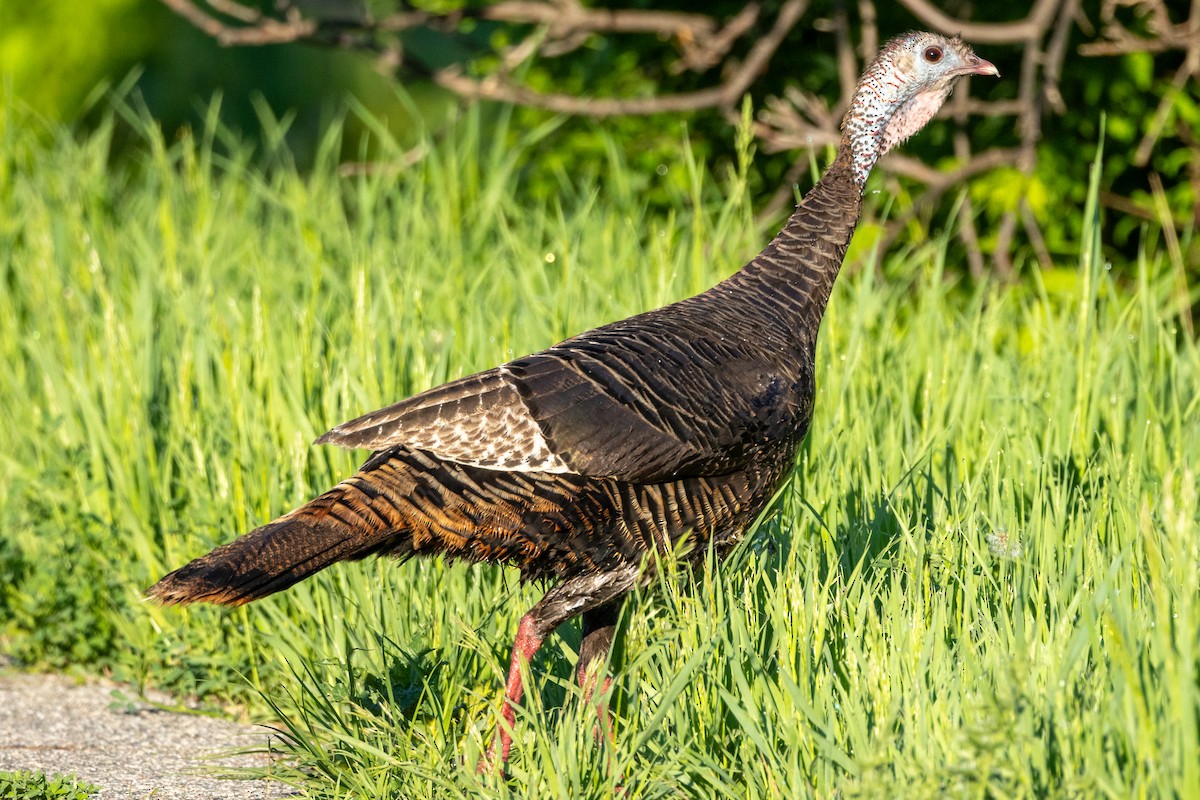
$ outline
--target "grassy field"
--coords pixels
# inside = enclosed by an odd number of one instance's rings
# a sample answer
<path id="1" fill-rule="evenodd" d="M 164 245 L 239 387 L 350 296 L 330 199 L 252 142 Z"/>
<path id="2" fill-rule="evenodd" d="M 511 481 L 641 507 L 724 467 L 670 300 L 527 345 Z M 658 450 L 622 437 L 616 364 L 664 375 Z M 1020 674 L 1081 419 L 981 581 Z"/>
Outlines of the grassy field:
<path id="1" fill-rule="evenodd" d="M 660 585 L 630 602 L 614 663 L 615 744 L 592 744 L 592 717 L 570 680 L 580 632 L 567 626 L 537 657 L 507 778 L 477 775 L 518 617 L 539 595 L 507 569 L 427 562 L 345 564 L 250 608 L 165 610 L 142 603 L 139 592 L 169 569 L 301 502 L 351 471 L 364 456 L 309 446 L 329 426 L 427 387 L 707 287 L 743 263 L 771 233 L 756 228 L 737 176 L 711 177 L 687 159 L 669 165 L 677 210 L 653 215 L 637 200 L 645 179 L 609 163 L 600 182 L 565 175 L 560 205 L 531 209 L 513 198 L 520 165 L 537 146 L 500 150 L 470 117 L 408 170 L 338 178 L 333 133 L 313 174 L 298 178 L 282 149 L 218 157 L 209 134 L 167 143 L 132 115 L 147 154 L 131 163 L 110 163 L 111 124 L 83 140 L 8 113 L 0 135 L 0 651 L 30 667 L 90 670 L 203 698 L 287 730 L 292 777 L 311 798 L 534 797 L 732 797 L 1185 797 L 1200 794 L 1200 587 L 1196 455 L 1200 450 L 1200 352 L 1175 313 L 1181 267 L 1154 253 L 1111 272 L 1091 235 L 1062 269 L 1014 286 L 964 285 L 940 240 L 872 263 L 858 246 L 839 283 L 820 337 L 817 414 L 794 477 L 772 514 L 726 562 L 693 579 L 666 565 Z M 1093 204 L 1070 212 L 1101 224 Z"/>

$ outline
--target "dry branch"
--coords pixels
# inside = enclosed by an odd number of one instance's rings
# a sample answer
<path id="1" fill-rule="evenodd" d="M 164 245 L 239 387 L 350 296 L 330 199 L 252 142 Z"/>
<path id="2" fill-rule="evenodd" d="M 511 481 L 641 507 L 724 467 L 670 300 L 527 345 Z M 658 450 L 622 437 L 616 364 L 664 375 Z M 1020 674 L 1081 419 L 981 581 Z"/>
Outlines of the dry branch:
<path id="1" fill-rule="evenodd" d="M 229 0 L 220 0 L 216 3 L 210 3 L 211 11 L 203 9 L 189 0 L 162 0 L 166 5 L 224 46 L 277 44 L 302 40 L 316 33 L 318 29 L 317 21 L 302 18 L 293 7 L 283 21 L 261 15 L 258 11 Z M 228 25 L 218 17 L 217 12 L 250 24 L 244 25 Z"/>
<path id="2" fill-rule="evenodd" d="M 435 83 L 465 98 L 498 101 L 545 109 L 561 113 L 600 118 L 625 115 L 642 115 L 688 111 L 710 108 L 732 108 L 737 104 L 802 15 L 807 0 L 787 0 L 779 13 L 771 30 L 757 41 L 746 58 L 722 84 L 693 92 L 660 95 L 644 98 L 594 98 L 576 95 L 539 93 L 500 74 L 478 79 L 466 76 L 460 66 L 452 66 L 435 72 L 432 77 Z"/>

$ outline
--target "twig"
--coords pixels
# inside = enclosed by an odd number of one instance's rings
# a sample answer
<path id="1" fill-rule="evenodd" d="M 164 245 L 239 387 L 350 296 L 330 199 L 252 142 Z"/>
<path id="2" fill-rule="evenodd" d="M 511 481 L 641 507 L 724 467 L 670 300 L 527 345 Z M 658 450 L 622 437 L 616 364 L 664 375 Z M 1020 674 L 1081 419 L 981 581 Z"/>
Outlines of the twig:
<path id="1" fill-rule="evenodd" d="M 974 206 L 969 194 L 964 194 L 962 206 L 960 210 L 958 235 L 965 247 L 968 263 L 968 269 L 971 275 L 978 280 L 984 278 L 984 269 L 983 256 L 974 222 Z M 970 163 L 972 156 L 970 141 L 966 131 L 967 113 L 967 97 L 965 93 L 960 93 L 951 100 L 951 109 L 954 113 L 956 128 L 954 139 L 954 149 L 956 158 L 962 163 Z"/>
<path id="2" fill-rule="evenodd" d="M 735 42 L 747 33 L 757 23 L 761 9 L 760 3 L 750 2 L 717 33 L 702 39 L 689 37 L 683 40 L 685 55 L 670 67 L 673 74 L 679 74 L 684 71 L 703 72 L 713 68 L 723 60 Z"/>
<path id="3" fill-rule="evenodd" d="M 1046 49 L 1043 67 L 1044 80 L 1043 95 L 1050 106 L 1057 114 L 1066 114 L 1066 108 L 1059 87 L 1068 38 L 1072 25 L 1080 13 L 1080 0 L 1067 0 L 1062 7 Z"/>
<path id="4" fill-rule="evenodd" d="M 794 206 L 796 202 L 796 190 L 800 178 L 809 167 L 808 161 L 798 160 L 790 166 L 769 200 L 755 215 L 755 220 L 760 224 L 765 224 L 776 217 L 786 208 Z"/>
<path id="5" fill-rule="evenodd" d="M 557 37 L 569 31 L 584 30 L 591 32 L 677 34 L 683 30 L 694 36 L 711 36 L 717 29 L 717 22 L 705 14 L 669 11 L 592 9 L 584 7 L 578 0 L 567 0 L 563 2 L 545 2 L 541 0 L 508 0 L 492 5 L 483 7 L 473 12 L 461 12 L 489 20 L 522 24 L 547 25 Z"/>
<path id="6" fill-rule="evenodd" d="M 860 55 L 864 61 L 870 59 L 879 50 L 878 38 L 877 17 L 874 5 L 870 0 L 859 0 L 859 15 L 861 27 L 861 38 Z"/>
<path id="7" fill-rule="evenodd" d="M 428 153 L 428 146 L 420 144 L 404 153 L 399 159 L 388 161 L 356 162 L 347 162 L 340 165 L 338 169 L 338 174 L 343 177 L 382 175 L 388 176 L 397 174 L 419 163 Z"/>
<path id="8" fill-rule="evenodd" d="M 756 42 L 745 60 L 726 81 L 717 86 L 692 92 L 660 95 L 646 98 L 591 98 L 574 95 L 537 92 L 524 85 L 513 83 L 494 75 L 479 79 L 468 77 L 457 64 L 433 73 L 434 82 L 465 98 L 506 102 L 563 113 L 596 118 L 678 112 L 735 105 L 765 67 L 789 31 L 795 26 L 803 12 L 807 0 L 786 0 L 771 30 Z"/>
<path id="9" fill-rule="evenodd" d="M 955 18 L 946 14 L 926 0 L 900 0 L 901 4 L 924 23 L 935 29 L 948 34 L 960 34 L 969 41 L 982 44 L 1009 44 L 1014 42 L 1040 39 L 1052 18 L 1060 0 L 1039 0 L 1026 18 L 1017 22 L 999 22 L 977 23 Z"/>
<path id="10" fill-rule="evenodd" d="M 1141 0 L 1138 4 L 1149 11 L 1150 19 L 1147 28 L 1153 37 L 1149 38 L 1133 33 L 1117 19 L 1117 8 L 1129 4 L 1123 0 L 1105 0 L 1101 8 L 1102 29 L 1103 41 L 1085 43 L 1080 48 L 1080 53 L 1089 56 L 1105 56 L 1120 55 L 1133 52 L 1162 52 L 1179 49 L 1193 51 L 1197 46 L 1197 38 L 1200 33 L 1200 6 L 1193 0 L 1188 18 L 1179 24 L 1172 23 L 1165 2 L 1161 0 Z"/>
<path id="11" fill-rule="evenodd" d="M 256 15 L 254 24 L 246 27 L 230 27 L 199 8 L 189 0 L 161 0 L 170 8 L 216 40 L 223 46 L 276 44 L 295 41 L 313 35 L 319 29 L 315 21 L 300 17 L 298 13 L 292 13 L 286 21 Z M 234 5 L 226 0 L 226 7 Z"/>
<path id="12" fill-rule="evenodd" d="M 860 71 L 850 39 L 850 27 L 844 4 L 838 3 L 835 13 L 835 35 L 838 70 L 840 86 L 840 97 L 839 106 L 844 108 L 852 101 Z"/>
<path id="13" fill-rule="evenodd" d="M 914 201 L 911 207 L 889 225 L 884 240 L 885 247 L 894 242 L 901 232 L 925 207 L 937 203 L 946 192 L 953 187 L 961 185 L 974 176 L 1002 166 L 1012 165 L 1020 151 L 1014 148 L 998 148 L 976 154 L 966 163 L 951 172 L 937 170 L 914 158 L 897 153 L 891 153 L 884 157 L 882 164 L 892 173 L 925 183 L 925 189 Z M 1010 274 L 1003 271 L 1006 262 L 1000 261 L 993 252 L 993 259 L 1004 275 Z M 1011 261 L 1007 265 L 1011 272 Z"/>
<path id="14" fill-rule="evenodd" d="M 1038 222 L 1027 202 L 1023 198 L 1019 203 L 1018 209 L 1023 227 L 1041 267 L 1044 271 L 1053 267 L 1053 260 L 1046 245 L 1044 237 L 1041 232 Z"/>
<path id="15" fill-rule="evenodd" d="M 1189 18 L 1185 25 L 1189 27 L 1190 38 L 1185 59 L 1176 72 L 1169 89 L 1163 94 L 1152 120 L 1135 153 L 1133 161 L 1136 166 L 1144 166 L 1148 163 L 1154 146 L 1160 137 L 1165 126 L 1170 111 L 1190 77 L 1200 75 L 1200 0 L 1193 0 Z"/>
<path id="16" fill-rule="evenodd" d="M 262 19 L 262 14 L 256 9 L 245 6 L 232 0 L 208 0 L 208 3 L 212 8 L 221 13 L 247 23 L 255 23 Z"/>

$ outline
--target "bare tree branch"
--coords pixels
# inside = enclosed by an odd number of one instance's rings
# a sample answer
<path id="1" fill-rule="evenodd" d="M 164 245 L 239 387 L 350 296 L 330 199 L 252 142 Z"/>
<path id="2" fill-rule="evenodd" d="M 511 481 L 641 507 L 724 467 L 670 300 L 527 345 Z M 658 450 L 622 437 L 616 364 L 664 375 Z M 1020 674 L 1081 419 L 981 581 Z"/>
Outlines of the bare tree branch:
<path id="1" fill-rule="evenodd" d="M 574 0 L 504 0 L 495 4 L 446 12 L 416 10 L 399 12 L 382 18 L 373 27 L 383 31 L 400 31 L 433 24 L 451 28 L 467 18 L 528 25 L 541 25 L 547 27 L 555 37 L 564 37 L 578 32 L 597 33 L 649 33 L 670 36 L 678 35 L 707 38 L 715 34 L 720 25 L 713 18 L 704 14 L 668 11 L 589 9 Z"/>
<path id="2" fill-rule="evenodd" d="M 245 6 L 232 0 L 209 0 L 209 4 L 215 10 L 222 14 L 233 17 L 241 22 L 250 23 L 258 23 L 262 18 L 262 14 L 256 9 Z"/>
<path id="3" fill-rule="evenodd" d="M 879 42 L 876 12 L 874 4 L 871 0 L 859 0 L 858 7 L 861 29 L 861 38 L 860 55 L 864 62 L 871 58 L 879 49 Z"/>
<path id="4" fill-rule="evenodd" d="M 966 247 L 969 273 L 977 279 L 981 279 L 985 273 L 983 256 L 974 219 L 974 205 L 969 194 L 964 194 L 959 216 L 959 237 Z M 972 149 L 966 126 L 968 115 L 968 96 L 964 93 L 958 93 L 951 100 L 951 110 L 955 122 L 954 147 L 955 155 L 960 163 L 969 164 L 972 159 Z"/>
<path id="5" fill-rule="evenodd" d="M 1058 5 L 1061 0 L 1038 0 L 1030 14 L 1020 22 L 994 22 L 980 23 L 957 19 L 946 14 L 926 0 L 900 0 L 901 4 L 920 20 L 934 29 L 951 34 L 958 33 L 971 42 L 983 44 L 1006 44 L 1040 38 L 1044 33 Z"/>
<path id="6" fill-rule="evenodd" d="M 1043 95 L 1054 112 L 1060 115 L 1066 113 L 1066 107 L 1059 89 L 1059 85 L 1068 37 L 1073 24 L 1080 15 L 1080 0 L 1068 0 L 1062 7 L 1045 53 Z"/>
<path id="7" fill-rule="evenodd" d="M 303 18 L 292 8 L 287 20 L 278 20 L 260 15 L 257 11 L 228 0 L 219 3 L 222 9 L 213 8 L 238 19 L 252 21 L 251 25 L 234 27 L 225 24 L 208 12 L 201 9 L 189 0 L 162 0 L 166 5 L 224 46 L 241 45 L 258 45 L 282 43 L 300 40 L 316 33 L 318 26 L 315 21 Z"/>
<path id="8" fill-rule="evenodd" d="M 996 148 L 973 155 L 970 161 L 951 171 L 935 169 L 912 157 L 894 153 L 887 154 L 884 160 L 887 167 L 893 173 L 917 180 L 925 184 L 928 189 L 918 201 L 917 205 L 935 202 L 942 193 L 964 183 L 972 177 L 996 168 L 1013 164 L 1019 155 L 1019 148 Z M 938 196 L 927 196 L 932 192 Z M 914 209 L 913 216 L 918 209 Z"/>
<path id="9" fill-rule="evenodd" d="M 576 95 L 539 93 L 523 85 L 510 82 L 496 75 L 478 79 L 467 77 L 457 65 L 434 72 L 433 81 L 465 98 L 506 102 L 569 114 L 599 118 L 623 115 L 642 115 L 734 106 L 746 92 L 803 13 L 807 0 L 787 0 L 781 9 L 771 30 L 756 42 L 744 62 L 721 84 L 711 88 L 684 93 L 659 95 L 645 98 L 589 98 Z"/>
<path id="10" fill-rule="evenodd" d="M 1193 77 L 1200 77 L 1200 0 L 1192 0 L 1190 17 L 1180 27 L 1187 26 L 1189 35 L 1185 59 L 1177 71 L 1168 90 L 1163 94 L 1152 120 L 1135 153 L 1134 163 L 1139 166 L 1145 166 L 1149 162 L 1152 150 L 1161 135 L 1171 109 L 1189 79 Z M 1161 14 L 1155 14 L 1159 19 L 1159 27 L 1173 27 L 1162 21 L 1166 14 L 1165 9 L 1161 9 Z"/>
<path id="11" fill-rule="evenodd" d="M 728 21 L 722 29 L 711 36 L 699 39 L 691 38 L 684 42 L 684 56 L 670 69 L 675 75 L 687 70 L 698 72 L 704 72 L 720 64 L 738 39 L 745 35 L 758 22 L 761 6 L 756 2 L 750 2 L 734 17 Z"/>
<path id="12" fill-rule="evenodd" d="M 1081 55 L 1094 56 L 1107 56 L 1138 52 L 1158 53 L 1173 50 L 1186 50 L 1191 54 L 1200 44 L 1200 9 L 1194 0 L 1191 4 L 1188 18 L 1178 23 L 1172 23 L 1165 0 L 1104 0 L 1101 11 L 1101 40 L 1084 44 L 1079 48 Z M 1132 31 L 1117 19 L 1117 8 L 1130 5 L 1139 6 L 1147 12 L 1148 21 L 1146 27 L 1151 36 L 1144 36 Z"/>

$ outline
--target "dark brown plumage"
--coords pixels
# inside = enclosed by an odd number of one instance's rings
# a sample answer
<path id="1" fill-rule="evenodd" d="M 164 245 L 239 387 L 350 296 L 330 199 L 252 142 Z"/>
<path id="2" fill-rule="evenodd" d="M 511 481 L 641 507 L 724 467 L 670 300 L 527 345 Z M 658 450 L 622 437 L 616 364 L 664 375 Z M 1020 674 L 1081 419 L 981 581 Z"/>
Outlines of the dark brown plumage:
<path id="1" fill-rule="evenodd" d="M 582 614 L 585 628 L 578 677 L 609 650 L 620 601 L 637 583 L 645 554 L 670 550 L 682 539 L 724 550 L 740 538 L 785 478 L 811 418 L 814 395 L 814 353 L 820 321 L 857 220 L 867 173 L 882 153 L 920 128 L 935 113 L 959 75 L 997 73 L 958 40 L 919 32 L 890 41 L 864 76 L 843 124 L 844 135 L 838 158 L 767 247 L 733 276 L 701 295 L 590 331 L 500 367 L 455 381 L 332 429 L 317 442 L 376 451 L 357 473 L 310 503 L 170 573 L 147 591 L 165 603 L 241 604 L 282 590 L 334 562 L 377 554 L 401 557 L 430 554 L 517 565 L 525 578 L 556 579 L 557 585 L 523 618 L 516 636 L 496 756 L 507 759 L 514 708 L 522 694 L 519 666 L 561 622 Z"/>

